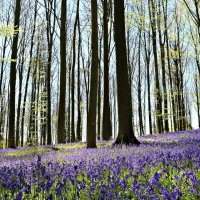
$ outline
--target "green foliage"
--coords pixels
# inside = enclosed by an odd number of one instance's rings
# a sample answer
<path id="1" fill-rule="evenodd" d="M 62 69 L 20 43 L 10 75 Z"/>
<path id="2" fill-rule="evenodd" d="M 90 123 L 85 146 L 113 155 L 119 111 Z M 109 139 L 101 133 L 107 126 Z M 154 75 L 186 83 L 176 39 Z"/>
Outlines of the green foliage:
<path id="1" fill-rule="evenodd" d="M 5 156 L 19 157 L 29 155 L 43 154 L 48 152 L 49 151 L 51 150 L 46 148 L 40 147 L 30 147 L 32 148 L 21 149 L 14 151 L 5 153 Z"/>
<path id="2" fill-rule="evenodd" d="M 17 33 L 22 31 L 22 29 L 21 28 L 17 29 L 15 29 L 14 25 L 11 24 L 7 25 L 2 25 L 4 24 L 0 25 L 0 36 L 6 36 L 11 37 Z"/>
<path id="3" fill-rule="evenodd" d="M 3 148 L 4 144 L 4 141 L 2 135 L 0 135 L 0 149 Z"/>

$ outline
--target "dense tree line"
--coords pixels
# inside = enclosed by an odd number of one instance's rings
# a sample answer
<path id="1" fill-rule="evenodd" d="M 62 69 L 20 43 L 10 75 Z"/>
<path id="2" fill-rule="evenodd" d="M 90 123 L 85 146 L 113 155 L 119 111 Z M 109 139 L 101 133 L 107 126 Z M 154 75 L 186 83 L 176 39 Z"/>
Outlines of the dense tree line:
<path id="1" fill-rule="evenodd" d="M 1 139 L 5 141 L 5 146 L 10 147 L 29 145 L 62 144 L 60 143 L 87 141 L 87 147 L 96 147 L 96 140 L 115 140 L 114 144 L 140 144 L 136 137 L 140 135 L 192 129 L 192 115 L 196 116 L 199 127 L 200 125 L 200 40 L 200 2 L 196 0 L 175 0 L 170 3 L 166 0 L 144 0 L 140 1 L 132 0 L 78 0 L 74 1 L 66 0 L 38 0 L 34 1 L 16 0 L 2 3 L 2 13 L 0 17 L 0 40 L 1 44 L 0 53 L 0 132 Z"/>

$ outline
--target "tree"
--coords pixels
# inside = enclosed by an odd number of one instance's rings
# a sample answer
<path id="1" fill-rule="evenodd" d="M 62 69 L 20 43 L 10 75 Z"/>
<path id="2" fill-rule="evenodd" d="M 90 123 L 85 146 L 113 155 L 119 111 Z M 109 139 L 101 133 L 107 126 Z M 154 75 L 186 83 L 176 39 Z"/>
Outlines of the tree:
<path id="1" fill-rule="evenodd" d="M 161 26 L 161 4 L 160 0 L 159 0 L 158 4 L 157 21 L 158 32 L 159 38 L 160 52 L 160 56 L 162 72 L 162 77 L 163 95 L 163 100 L 164 120 L 163 118 L 164 123 L 163 126 L 164 124 L 163 130 L 167 132 L 169 131 L 168 116 L 168 106 L 167 93 L 166 76 L 166 71 L 165 54 L 165 36 L 163 40 L 162 33 Z"/>
<path id="2" fill-rule="evenodd" d="M 197 27 L 199 38 L 199 43 L 200 41 L 200 1 L 198 0 L 193 0 L 189 1 L 187 0 L 183 0 L 183 1 L 185 4 L 188 10 L 189 11 L 194 22 Z M 194 9 L 191 8 L 194 7 Z"/>
<path id="3" fill-rule="evenodd" d="M 126 50 L 125 27 L 124 4 L 124 0 L 114 0 L 114 38 L 115 42 L 116 60 L 117 85 L 118 108 L 118 135 L 116 140 L 114 144 L 139 144 L 139 142 L 134 135 L 133 130 L 132 119 L 131 96 L 131 88 L 128 79 L 128 73 L 127 54 Z"/>
<path id="4" fill-rule="evenodd" d="M 104 0 L 103 3 L 103 10 L 104 14 L 103 15 L 103 19 L 104 43 L 103 42 L 104 46 L 104 90 L 103 109 L 103 123 L 102 136 L 103 140 L 108 140 L 111 138 L 112 134 L 111 116 L 110 110 L 109 95 L 109 53 L 108 34 L 108 5 L 107 0 Z"/>
<path id="5" fill-rule="evenodd" d="M 52 142 L 51 123 L 51 73 L 53 46 L 53 41 L 55 30 L 55 25 L 56 17 L 55 13 L 56 7 L 56 1 L 54 0 L 44 0 L 46 16 L 46 32 L 48 49 L 48 53 L 47 70 L 46 74 L 47 78 L 46 82 L 47 88 L 47 125 L 46 129 L 47 133 L 47 144 L 51 144 Z M 53 22 L 52 20 L 53 18 Z"/>
<path id="6" fill-rule="evenodd" d="M 72 79 L 71 84 L 71 97 L 72 109 L 71 126 L 71 142 L 75 142 L 75 73 L 76 57 L 76 35 L 78 22 L 79 14 L 79 0 L 78 0 L 77 5 L 75 21 L 74 25 L 73 36 L 73 54 L 72 67 L 71 71 L 72 70 L 71 74 L 72 78 L 70 79 Z"/>
<path id="7" fill-rule="evenodd" d="M 20 136 L 20 129 L 19 131 L 20 125 L 21 107 L 22 91 L 23 74 L 24 70 L 25 56 L 26 42 L 26 30 L 27 32 L 26 26 L 27 22 L 27 18 L 25 18 L 25 30 L 24 30 L 21 45 L 20 55 L 18 67 L 18 73 L 19 87 L 18 91 L 19 91 L 18 97 L 17 110 L 16 129 L 16 146 L 19 146 Z"/>
<path id="8" fill-rule="evenodd" d="M 78 62 L 77 71 L 78 71 L 77 78 L 77 107 L 78 107 L 77 110 L 78 111 L 77 114 L 78 114 L 77 119 L 77 141 L 81 141 L 82 137 L 81 132 L 82 131 L 81 128 L 81 117 L 82 119 L 81 114 L 81 94 L 80 87 L 81 89 L 81 84 L 80 63 L 81 46 L 82 42 L 81 32 L 80 25 L 80 19 L 79 12 L 80 4 L 80 0 L 77 0 L 77 9 L 78 17 L 77 15 L 78 32 L 79 36 L 78 41 L 78 56 L 77 60 L 78 58 L 77 64 Z"/>
<path id="9" fill-rule="evenodd" d="M 152 115 L 151 110 L 152 112 L 151 105 L 151 92 L 150 75 L 150 60 L 151 54 L 150 39 L 151 39 L 150 36 L 150 31 L 149 29 L 147 33 L 144 32 L 144 44 L 145 58 L 146 72 L 147 88 L 148 104 L 148 113 L 149 129 L 149 133 L 151 134 L 153 133 L 152 122 Z"/>
<path id="10" fill-rule="evenodd" d="M 13 37 L 12 48 L 11 60 L 10 71 L 10 86 L 9 105 L 9 124 L 8 143 L 8 147 L 13 148 L 15 148 L 16 144 L 15 143 L 15 96 L 16 78 L 16 68 L 17 50 L 19 34 L 20 15 L 21 7 L 21 0 L 16 0 L 15 10 L 14 17 L 14 27 L 15 33 Z"/>
<path id="11" fill-rule="evenodd" d="M 89 110 L 87 120 L 87 147 L 90 148 L 96 148 L 96 117 L 97 97 L 97 93 L 98 87 L 97 89 L 98 83 L 98 30 L 97 11 L 97 0 L 91 0 L 91 8 L 92 34 L 91 43 L 92 41 L 92 55 L 91 72 L 90 87 L 89 106 Z"/>
<path id="12" fill-rule="evenodd" d="M 157 130 L 159 133 L 163 132 L 163 126 L 162 109 L 162 99 L 160 86 L 159 77 L 158 61 L 157 52 L 157 42 L 156 17 L 156 7 L 155 2 L 154 0 L 150 0 L 148 1 L 149 13 L 150 20 L 152 32 L 152 41 L 154 60 L 155 80 L 155 95 L 156 101 L 155 99 L 156 115 L 156 120 Z"/>
<path id="13" fill-rule="evenodd" d="M 40 47 L 40 42 L 39 40 L 37 46 L 36 61 L 38 62 L 33 62 L 31 68 L 32 68 L 31 73 L 32 78 L 31 91 L 30 114 L 29 123 L 29 127 L 28 144 L 31 145 L 36 145 L 38 141 L 38 130 L 36 129 L 37 117 L 37 106 L 36 102 L 37 94 L 37 83 L 38 75 L 37 77 L 38 71 L 38 65 L 40 57 L 40 50 L 39 45 Z M 41 73 L 41 68 L 39 72 Z"/>
<path id="14" fill-rule="evenodd" d="M 25 84 L 24 95 L 22 108 L 21 131 L 21 146 L 23 146 L 24 142 L 24 122 L 26 107 L 27 97 L 29 81 L 31 69 L 32 57 L 34 45 L 34 40 L 36 29 L 37 10 L 38 9 L 37 5 L 37 1 L 35 1 L 34 10 L 33 28 L 33 30 L 31 30 L 31 35 L 30 46 L 30 50 L 29 54 L 30 62 L 29 60 L 27 75 Z"/>
<path id="15" fill-rule="evenodd" d="M 60 97 L 59 104 L 58 123 L 58 129 L 57 131 L 58 143 L 65 143 L 65 108 L 66 90 L 66 33 L 66 21 L 67 15 L 66 17 L 67 11 L 67 4 L 66 0 L 62 0 L 61 9 L 61 19 L 60 38 L 60 62 L 61 60 L 60 69 Z"/>
<path id="16" fill-rule="evenodd" d="M 139 42 L 138 47 L 138 95 L 137 93 L 138 99 L 138 110 L 139 126 L 139 130 L 140 136 L 144 135 L 143 119 L 142 104 L 142 97 L 141 92 L 142 94 L 141 78 L 141 42 L 142 32 L 140 27 L 139 29 L 139 39 L 138 44 Z"/>
<path id="17" fill-rule="evenodd" d="M 194 78 L 195 84 L 195 90 L 196 104 L 197 109 L 198 123 L 199 128 L 200 126 L 200 106 L 199 91 L 199 78 L 197 74 Z"/>
<path id="18" fill-rule="evenodd" d="M 175 100 L 173 83 L 172 72 L 172 68 L 170 56 L 170 46 L 169 38 L 168 15 L 168 1 L 164 0 L 162 0 L 162 7 L 164 22 L 164 35 L 166 42 L 166 47 L 167 65 L 167 69 L 169 78 L 169 82 L 170 92 L 169 92 L 171 99 L 170 97 L 172 110 L 171 119 L 171 130 L 177 130 L 177 123 L 175 113 Z"/>

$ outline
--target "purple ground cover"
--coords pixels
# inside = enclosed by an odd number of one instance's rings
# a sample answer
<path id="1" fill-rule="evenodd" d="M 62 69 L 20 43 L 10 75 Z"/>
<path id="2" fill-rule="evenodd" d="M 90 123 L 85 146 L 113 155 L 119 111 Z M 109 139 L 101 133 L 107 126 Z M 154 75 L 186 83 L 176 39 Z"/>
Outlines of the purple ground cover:
<path id="1" fill-rule="evenodd" d="M 112 147 L 103 147 L 96 149 L 88 149 L 84 148 L 55 151 L 47 151 L 41 154 L 40 151 L 25 155 L 18 155 L 18 151 L 22 151 L 24 149 L 16 150 L 0 150 L 0 199 L 81 199 L 85 200 L 92 199 L 111 199 L 115 200 L 120 199 L 167 199 L 165 200 L 186 199 L 191 200 L 196 199 L 200 199 L 200 129 L 193 131 L 186 131 L 143 137 L 138 139 L 143 143 L 138 147 L 131 146 Z M 16 151 L 15 155 L 8 153 Z"/>

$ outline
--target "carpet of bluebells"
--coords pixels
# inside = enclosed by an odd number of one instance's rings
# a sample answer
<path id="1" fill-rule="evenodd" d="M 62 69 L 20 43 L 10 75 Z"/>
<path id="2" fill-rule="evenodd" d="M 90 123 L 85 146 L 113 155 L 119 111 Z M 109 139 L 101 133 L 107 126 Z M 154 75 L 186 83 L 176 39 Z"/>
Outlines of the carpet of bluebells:
<path id="1" fill-rule="evenodd" d="M 28 148 L 12 150 L 13 149 L 0 150 L 0 200 L 22 199 L 33 200 L 53 199 L 57 200 L 74 200 L 78 199 L 85 200 L 124 200 L 128 199 L 137 200 L 160 200 L 164 199 L 169 200 L 200 200 L 200 130 L 185 131 L 138 138 L 142 143 L 139 147 L 133 146 L 125 146 L 115 147 L 107 146 L 96 149 L 76 148 L 69 149 L 51 150 L 47 147 L 39 148 L 38 151 L 33 151 Z M 22 152 L 28 152 L 27 154 Z"/>

